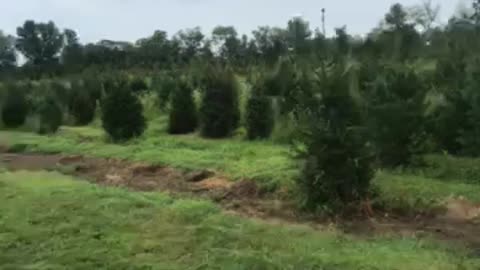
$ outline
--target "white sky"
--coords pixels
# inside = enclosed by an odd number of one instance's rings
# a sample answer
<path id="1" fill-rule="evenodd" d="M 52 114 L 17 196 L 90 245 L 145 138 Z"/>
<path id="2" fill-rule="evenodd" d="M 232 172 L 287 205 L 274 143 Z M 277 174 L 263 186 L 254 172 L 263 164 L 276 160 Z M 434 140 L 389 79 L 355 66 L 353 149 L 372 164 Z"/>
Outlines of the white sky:
<path id="1" fill-rule="evenodd" d="M 217 25 L 234 25 L 240 34 L 249 34 L 260 25 L 280 26 L 284 27 L 292 15 L 301 14 L 310 22 L 312 29 L 321 26 L 321 9 L 326 7 L 327 13 L 326 29 L 330 34 L 335 27 L 346 25 L 350 34 L 362 34 L 367 32 L 378 24 L 393 3 L 399 2 L 407 6 L 413 5 L 421 2 L 421 0 L 272 0 L 0 0 L 2 14 L 0 18 L 0 29 L 9 34 L 15 34 L 16 28 L 29 18 L 38 21 L 52 20 L 61 28 L 70 28 L 77 31 L 82 42 L 92 42 L 104 39 L 132 41 L 151 35 L 154 30 L 165 30 L 171 35 L 181 29 L 200 26 L 204 33 L 210 33 L 211 29 Z M 446 22 L 456 9 L 459 2 L 469 0 L 432 0 L 441 5 L 441 21 Z"/>

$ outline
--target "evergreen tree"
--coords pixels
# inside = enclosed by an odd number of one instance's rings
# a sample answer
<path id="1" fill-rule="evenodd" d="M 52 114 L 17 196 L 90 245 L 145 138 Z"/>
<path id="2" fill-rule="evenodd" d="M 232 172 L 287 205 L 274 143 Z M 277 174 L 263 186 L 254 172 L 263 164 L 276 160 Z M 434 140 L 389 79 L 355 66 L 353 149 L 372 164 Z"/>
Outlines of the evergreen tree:
<path id="1" fill-rule="evenodd" d="M 62 123 L 63 115 L 61 108 L 54 98 L 49 96 L 45 98 L 45 99 L 40 105 L 38 109 L 39 121 L 39 126 L 38 133 L 43 134 L 54 133 L 58 130 Z"/>
<path id="2" fill-rule="evenodd" d="M 28 103 L 26 98 L 24 89 L 13 84 L 10 84 L 6 86 L 8 92 L 6 98 L 2 107 L 2 119 L 5 126 L 11 128 L 15 128 L 20 126 L 24 124 L 26 117 L 28 113 Z"/>
<path id="3" fill-rule="evenodd" d="M 367 141 L 366 131 L 364 119 L 364 113 L 358 101 L 351 95 L 348 83 L 348 78 L 344 76 L 343 67 L 336 67 L 336 71 L 329 72 L 327 76 L 322 76 L 318 85 L 307 82 L 300 83 L 304 87 L 311 87 L 319 89 L 301 89 L 305 92 L 321 93 L 321 99 L 314 95 L 306 99 L 299 99 L 303 102 L 296 108 L 300 126 L 302 147 L 301 156 L 306 160 L 301 177 L 297 180 L 303 196 L 303 205 L 309 210 L 329 210 L 333 211 L 340 210 L 350 203 L 363 199 L 367 196 L 373 174 L 372 164 L 373 156 Z M 305 76 L 301 76 L 302 80 L 305 80 Z"/>
<path id="4" fill-rule="evenodd" d="M 248 100 L 246 110 L 246 120 L 247 136 L 249 140 L 268 138 L 273 130 L 274 122 L 274 114 L 271 99 L 265 95 L 265 78 L 259 78 L 255 83 L 250 97 Z"/>
<path id="5" fill-rule="evenodd" d="M 123 80 L 118 80 L 114 81 L 109 81 L 105 87 L 106 93 L 101 102 L 102 120 L 102 125 L 104 129 L 113 141 L 121 141 L 140 136 L 144 131 L 146 127 L 146 123 L 143 114 L 143 107 L 140 101 L 132 92 L 128 87 L 128 83 Z"/>
<path id="6" fill-rule="evenodd" d="M 75 118 L 75 124 L 80 126 L 87 125 L 93 121 L 95 115 L 96 105 L 96 101 L 91 95 L 89 89 L 85 88 L 86 84 L 80 84 L 77 82 L 72 89 L 72 93 L 71 98 L 69 104 L 69 111 L 71 115 Z"/>
<path id="7" fill-rule="evenodd" d="M 234 75 L 230 70 L 226 69 L 211 67 L 207 69 L 205 79 L 205 87 L 202 99 L 202 103 L 200 111 L 201 123 L 201 132 L 204 137 L 219 138 L 228 136 L 237 128 L 240 118 L 237 84 Z"/>
<path id="8" fill-rule="evenodd" d="M 423 104 L 426 92 L 425 86 L 418 75 L 411 68 L 401 67 L 387 68 L 385 76 L 380 76 L 374 83 L 370 99 L 371 127 L 378 158 L 381 165 L 389 167 L 394 167 L 402 165 L 407 165 L 411 162 L 413 157 L 418 153 L 415 145 L 424 133 L 424 121 L 423 112 L 424 108 Z"/>
<path id="9" fill-rule="evenodd" d="M 172 96 L 171 106 L 172 106 L 170 113 L 169 122 L 169 130 L 168 130 L 170 134 L 184 134 L 193 132 L 197 127 L 198 122 L 197 117 L 197 113 L 193 95 L 193 89 L 186 80 L 185 78 L 181 78 L 177 84 Z"/>

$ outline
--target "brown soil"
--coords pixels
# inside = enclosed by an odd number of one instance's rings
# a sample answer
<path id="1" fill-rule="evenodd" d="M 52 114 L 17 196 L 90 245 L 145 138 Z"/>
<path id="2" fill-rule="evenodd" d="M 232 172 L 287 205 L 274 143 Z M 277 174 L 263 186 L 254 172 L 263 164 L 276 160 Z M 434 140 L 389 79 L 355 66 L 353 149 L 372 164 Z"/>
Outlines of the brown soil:
<path id="1" fill-rule="evenodd" d="M 305 224 L 317 228 L 324 228 L 331 222 L 297 214 L 294 203 L 284 200 L 280 200 L 271 194 L 264 194 L 254 181 L 244 180 L 235 183 L 216 173 L 209 171 L 190 172 L 186 173 L 172 168 L 112 159 L 88 158 L 79 156 L 21 154 L 2 153 L 0 147 L 0 161 L 10 170 L 56 170 L 67 174 L 76 176 L 101 185 L 122 187 L 140 191 L 157 191 L 168 192 L 175 196 L 180 195 L 194 196 L 210 199 L 218 203 L 229 213 L 246 217 L 260 219 L 267 222 L 278 224 Z M 480 206 L 472 204 L 460 198 L 449 200 L 446 205 L 446 213 L 438 216 L 419 216 L 415 218 L 399 217 L 393 217 L 376 210 L 376 217 L 336 221 L 336 225 L 345 231 L 361 237 L 368 236 L 382 235 L 423 236 L 432 235 L 437 239 L 453 243 L 466 244 L 480 251 Z"/>

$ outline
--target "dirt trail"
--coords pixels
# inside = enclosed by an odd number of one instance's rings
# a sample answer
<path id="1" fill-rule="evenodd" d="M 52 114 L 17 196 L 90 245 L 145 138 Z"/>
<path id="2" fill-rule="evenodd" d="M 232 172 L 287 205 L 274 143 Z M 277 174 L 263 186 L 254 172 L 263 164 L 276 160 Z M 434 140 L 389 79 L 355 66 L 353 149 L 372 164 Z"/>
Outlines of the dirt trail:
<path id="1" fill-rule="evenodd" d="M 54 170 L 81 178 L 101 185 L 123 187 L 140 191 L 157 191 L 168 192 L 175 196 L 192 196 L 210 199 L 222 206 L 228 213 L 261 220 L 272 223 L 289 224 L 306 224 L 316 228 L 328 227 L 331 222 L 298 215 L 293 203 L 278 199 L 272 194 L 265 193 L 252 181 L 232 182 L 217 173 L 208 170 L 191 172 L 184 172 L 172 168 L 112 159 L 89 158 L 77 156 L 27 154 L 13 154 L 7 153 L 0 147 L 0 162 L 10 170 Z M 476 214 L 480 214 L 480 207 L 474 206 L 463 200 L 452 200 L 447 206 L 447 213 L 441 216 L 408 218 L 404 217 L 386 218 L 384 214 L 371 219 L 362 218 L 346 221 L 337 221 L 335 225 L 349 233 L 362 237 L 367 236 L 384 235 L 421 236 L 432 235 L 437 239 L 454 243 L 466 244 L 476 250 L 480 250 L 480 226 Z"/>

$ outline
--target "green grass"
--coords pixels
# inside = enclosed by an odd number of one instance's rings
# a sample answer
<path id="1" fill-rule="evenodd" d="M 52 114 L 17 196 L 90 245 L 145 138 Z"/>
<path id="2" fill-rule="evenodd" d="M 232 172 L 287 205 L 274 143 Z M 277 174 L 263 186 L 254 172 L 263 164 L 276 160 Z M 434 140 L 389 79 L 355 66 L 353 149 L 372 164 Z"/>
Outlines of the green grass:
<path id="1" fill-rule="evenodd" d="M 296 165 L 290 157 L 289 148 L 266 141 L 256 142 L 249 142 L 239 138 L 219 140 L 210 140 L 201 138 L 196 135 L 176 136 L 170 136 L 165 133 L 164 118 L 159 121 L 153 122 L 143 137 L 123 145 L 111 144 L 107 142 L 101 129 L 93 127 L 70 128 L 65 126 L 58 135 L 49 137 L 30 133 L 14 132 L 0 132 L 0 141 L 10 145 L 28 144 L 28 150 L 42 152 L 58 152 L 74 154 L 83 154 L 102 157 L 113 157 L 139 161 L 146 161 L 156 164 L 164 164 L 178 168 L 190 170 L 207 168 L 216 170 L 234 179 L 249 178 L 268 185 L 289 185 L 297 173 Z"/>
<path id="2" fill-rule="evenodd" d="M 42 136 L 26 132 L 0 131 L 0 144 L 13 145 L 15 150 L 21 151 L 56 152 L 71 154 L 82 154 L 109 158 L 113 157 L 166 165 L 188 170 L 199 169 L 213 169 L 228 176 L 234 180 L 245 178 L 256 180 L 269 188 L 282 187 L 293 191 L 295 178 L 299 173 L 299 166 L 292 158 L 288 146 L 273 143 L 268 141 L 250 142 L 237 138 L 218 140 L 207 140 L 196 135 L 172 136 L 165 133 L 165 117 L 152 122 L 143 137 L 122 145 L 109 143 L 100 127 L 65 127 L 55 136 Z M 450 196 L 464 196 L 475 201 L 480 200 L 480 186 L 474 180 L 477 160 L 435 156 L 427 158 L 432 165 L 428 165 L 429 171 L 414 171 L 409 174 L 398 174 L 387 172 L 379 172 L 373 183 L 381 196 L 375 201 L 386 209 L 401 210 L 407 212 L 425 211 L 436 208 Z M 457 179 L 448 181 L 444 179 Z"/>
<path id="3" fill-rule="evenodd" d="M 471 201 L 476 203 L 480 203 L 480 185 L 458 182 L 440 181 L 436 179 L 428 178 L 423 176 L 407 174 L 396 174 L 385 172 L 378 172 L 374 180 L 374 184 L 377 188 L 380 195 L 376 202 L 387 210 L 391 210 L 409 212 L 423 212 L 428 211 L 442 205 L 448 198 L 462 196 Z"/>
<path id="4" fill-rule="evenodd" d="M 446 247 L 428 240 L 389 237 L 368 239 L 345 235 L 333 229 L 318 231 L 303 226 L 270 225 L 224 215 L 219 209 L 209 202 L 183 199 L 173 199 L 164 194 L 152 193 L 134 193 L 115 188 L 102 188 L 55 173 L 37 172 L 0 172 L 0 270 L 32 269 L 41 270 L 74 269 L 245 269 L 339 269 L 343 270 L 356 269 L 403 270 L 477 269 L 480 260 L 468 256 L 468 251 L 460 248 Z"/>

